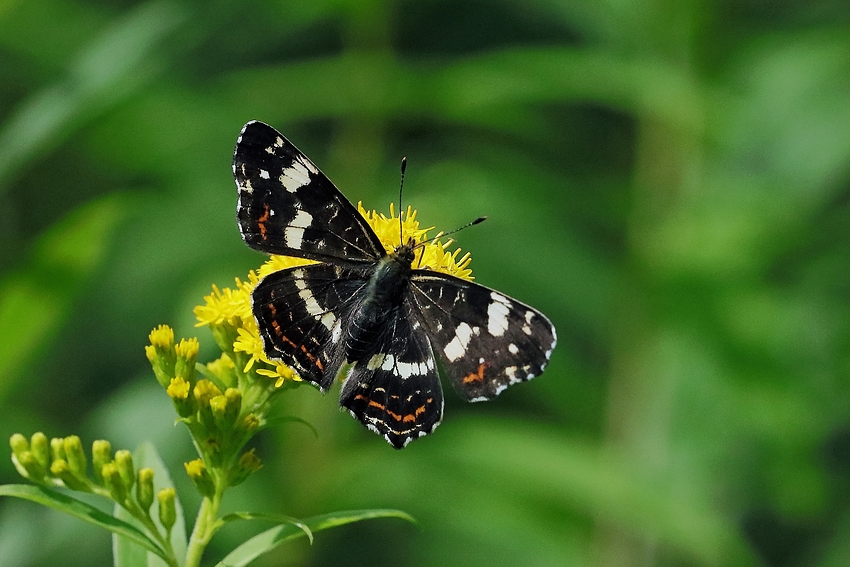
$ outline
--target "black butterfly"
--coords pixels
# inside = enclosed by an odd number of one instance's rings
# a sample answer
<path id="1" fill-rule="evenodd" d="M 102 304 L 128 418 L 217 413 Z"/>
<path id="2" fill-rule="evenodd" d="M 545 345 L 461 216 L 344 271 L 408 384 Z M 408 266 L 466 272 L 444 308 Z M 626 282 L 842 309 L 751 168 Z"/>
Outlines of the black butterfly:
<path id="1" fill-rule="evenodd" d="M 509 385 L 531 379 L 542 372 L 557 341 L 554 327 L 542 313 L 498 292 L 472 282 L 428 269 L 414 269 L 416 248 L 412 240 L 401 243 L 389 254 L 364 218 L 315 165 L 274 128 L 254 120 L 245 125 L 235 147 L 233 170 L 238 192 L 237 218 L 242 236 L 248 246 L 267 253 L 306 258 L 320 263 L 281 270 L 265 277 L 252 292 L 252 305 L 267 356 L 295 368 L 303 379 L 327 391 L 344 364 L 351 363 L 339 401 L 357 419 L 399 449 L 412 440 L 431 433 L 442 420 L 443 400 L 434 350 L 458 393 L 469 402 L 492 399 Z"/>

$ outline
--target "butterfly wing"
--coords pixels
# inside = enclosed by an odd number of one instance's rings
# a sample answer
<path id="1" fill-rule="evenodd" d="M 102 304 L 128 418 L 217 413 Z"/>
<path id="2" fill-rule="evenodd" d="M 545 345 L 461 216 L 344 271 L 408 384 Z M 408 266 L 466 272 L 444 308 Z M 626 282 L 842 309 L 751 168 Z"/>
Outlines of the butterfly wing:
<path id="1" fill-rule="evenodd" d="M 324 391 L 330 387 L 344 360 L 344 342 L 346 334 L 346 322 L 356 305 L 358 293 L 368 282 L 362 270 L 336 265 L 318 263 L 287 269 L 272 273 L 258 283 L 252 294 L 252 306 L 266 355 L 270 358 L 280 360 L 297 370 L 301 378 L 317 385 Z"/>
<path id="2" fill-rule="evenodd" d="M 457 392 L 468 401 L 479 401 L 492 399 L 512 384 L 528 380 L 542 373 L 556 344 L 556 332 L 550 321 L 537 310 L 484 286 L 444 274 L 425 270 L 416 270 L 411 281 L 411 297 L 419 313 L 419 318 L 427 329 L 447 374 Z"/>
<path id="3" fill-rule="evenodd" d="M 238 222 L 243 239 L 251 247 L 264 252 L 338 263 L 374 262 L 385 253 L 379 239 L 354 207 L 310 160 L 273 127 L 253 120 L 245 125 L 237 141 L 234 153 L 233 171 L 239 194 L 237 213 Z"/>
<path id="4" fill-rule="evenodd" d="M 443 396 L 432 348 L 416 314 L 412 312 L 409 302 L 405 302 L 388 320 L 386 330 L 378 344 L 375 353 L 366 360 L 356 362 L 349 372 L 341 392 L 340 404 L 349 409 L 352 415 L 372 431 L 382 436 L 396 449 L 403 448 L 412 440 L 431 433 L 441 421 L 443 409 Z"/>

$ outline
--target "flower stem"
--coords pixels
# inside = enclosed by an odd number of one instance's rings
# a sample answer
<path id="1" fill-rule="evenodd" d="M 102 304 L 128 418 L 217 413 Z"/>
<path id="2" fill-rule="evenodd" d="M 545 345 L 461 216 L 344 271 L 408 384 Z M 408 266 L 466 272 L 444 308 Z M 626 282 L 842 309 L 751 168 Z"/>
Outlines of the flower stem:
<path id="1" fill-rule="evenodd" d="M 185 561 L 184 567 L 199 567 L 204 551 L 215 531 L 215 523 L 220 505 L 222 494 L 222 490 L 218 482 L 212 498 L 204 497 L 200 507 L 193 531 L 190 538 Z"/>

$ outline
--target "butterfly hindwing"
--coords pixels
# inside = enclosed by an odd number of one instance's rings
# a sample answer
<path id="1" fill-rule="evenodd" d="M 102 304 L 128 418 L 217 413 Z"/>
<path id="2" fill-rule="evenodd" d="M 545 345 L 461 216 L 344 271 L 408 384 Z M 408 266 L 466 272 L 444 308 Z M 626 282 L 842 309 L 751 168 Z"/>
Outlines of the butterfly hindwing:
<path id="1" fill-rule="evenodd" d="M 317 385 L 324 391 L 330 387 L 343 360 L 344 352 L 345 323 L 357 300 L 358 293 L 367 282 L 360 270 L 320 263 L 306 265 L 274 272 L 259 282 L 252 293 L 253 312 L 257 321 L 265 352 L 269 358 L 281 360 L 298 371 L 301 378 Z"/>
<path id="2" fill-rule="evenodd" d="M 373 262 L 384 254 L 383 246 L 365 220 L 322 172 L 301 152 L 275 129 L 261 122 L 253 121 L 245 125 L 238 139 L 234 153 L 233 170 L 239 194 L 237 217 L 243 240 L 253 248 L 268 253 L 344 263 Z"/>
<path id="3" fill-rule="evenodd" d="M 457 392 L 468 401 L 491 400 L 509 385 L 530 379 L 542 373 L 556 343 L 555 328 L 544 315 L 535 309 L 484 286 L 441 273 L 416 269 L 411 282 L 411 296 L 421 314 L 420 318 L 427 329 L 447 374 Z"/>
<path id="4" fill-rule="evenodd" d="M 381 435 L 397 449 L 405 446 L 412 440 L 431 433 L 441 421 L 443 409 L 443 396 L 432 348 L 416 315 L 412 313 L 409 304 L 404 304 L 388 320 L 386 330 L 376 347 L 376 352 L 365 360 L 357 362 L 350 370 L 341 391 L 340 404 L 349 409 L 353 416 L 377 434 Z"/>

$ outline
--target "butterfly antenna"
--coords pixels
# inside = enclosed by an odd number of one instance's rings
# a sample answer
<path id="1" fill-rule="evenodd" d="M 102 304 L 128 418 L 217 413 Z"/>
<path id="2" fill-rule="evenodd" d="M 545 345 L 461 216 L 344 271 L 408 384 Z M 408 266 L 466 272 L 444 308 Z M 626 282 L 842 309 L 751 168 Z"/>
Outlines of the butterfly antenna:
<path id="1" fill-rule="evenodd" d="M 447 233 L 438 233 L 434 238 L 429 241 L 428 240 L 421 242 L 414 246 L 414 250 L 418 248 L 422 248 L 422 254 L 420 255 L 420 259 L 418 267 L 421 265 L 422 256 L 424 256 L 424 248 L 428 242 L 435 242 L 442 237 L 454 234 L 469 227 L 476 225 L 487 219 L 487 216 L 481 216 L 470 222 Z"/>
<path id="2" fill-rule="evenodd" d="M 470 227 L 479 224 L 488 218 L 485 216 L 481 216 L 470 222 L 449 232 L 441 234 L 436 238 L 441 238 L 453 234 Z"/>
<path id="3" fill-rule="evenodd" d="M 401 173 L 399 193 L 399 208 L 398 212 L 399 218 L 399 225 L 400 245 L 404 245 L 403 238 L 402 208 L 402 192 L 407 161 L 404 156 L 401 161 L 401 165 L 400 167 Z"/>

